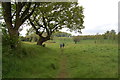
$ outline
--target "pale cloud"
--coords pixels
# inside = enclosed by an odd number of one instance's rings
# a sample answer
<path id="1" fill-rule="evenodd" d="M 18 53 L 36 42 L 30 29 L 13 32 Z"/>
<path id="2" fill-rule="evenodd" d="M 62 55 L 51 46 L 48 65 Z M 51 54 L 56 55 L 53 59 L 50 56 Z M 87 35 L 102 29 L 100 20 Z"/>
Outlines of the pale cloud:
<path id="1" fill-rule="evenodd" d="M 100 33 L 104 33 L 105 31 L 113 29 L 117 31 L 118 29 L 118 24 L 117 26 L 118 22 L 118 4 L 119 0 L 78 0 L 79 4 L 83 6 L 84 8 L 84 13 L 85 17 L 84 22 L 85 20 L 84 24 L 85 28 L 86 29 L 82 30 L 84 36 L 85 35 Z"/>
<path id="2" fill-rule="evenodd" d="M 118 30 L 120 33 L 120 15 L 118 15 Z M 120 2 L 119 0 L 118 7 L 118 14 L 120 14 Z"/>

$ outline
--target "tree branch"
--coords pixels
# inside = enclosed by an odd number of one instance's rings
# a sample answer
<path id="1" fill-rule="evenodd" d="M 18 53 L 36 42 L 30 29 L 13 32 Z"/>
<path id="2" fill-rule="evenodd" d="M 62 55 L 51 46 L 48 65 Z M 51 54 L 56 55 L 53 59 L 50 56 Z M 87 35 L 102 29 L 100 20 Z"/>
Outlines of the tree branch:
<path id="1" fill-rule="evenodd" d="M 20 12 L 22 8 L 22 4 L 19 2 L 17 3 L 16 4 L 16 14 L 15 25 L 14 29 L 17 29 L 18 30 L 20 26 L 21 22 L 20 21 L 20 17 L 19 19 L 20 15 Z"/>
<path id="2" fill-rule="evenodd" d="M 43 19 L 43 23 L 44 27 L 46 30 L 48 35 L 50 35 L 50 32 L 48 28 L 47 29 L 47 24 L 45 20 L 44 13 L 42 17 Z"/>
<path id="3" fill-rule="evenodd" d="M 35 30 L 38 31 L 38 30 L 33 23 L 33 21 L 29 18 L 30 23 Z"/>
<path id="4" fill-rule="evenodd" d="M 53 32 L 59 28 L 57 27 L 56 27 L 51 31 Z"/>
<path id="5" fill-rule="evenodd" d="M 45 29 L 45 27 L 42 32 L 40 34 L 43 38 L 42 34 L 44 33 Z"/>
<path id="6" fill-rule="evenodd" d="M 36 7 L 36 3 L 35 5 L 30 13 L 27 15 L 26 16 L 22 21 L 22 23 L 26 21 L 25 20 L 29 18 L 31 16 L 35 10 Z"/>
<path id="7" fill-rule="evenodd" d="M 36 23 L 39 27 L 46 28 L 42 26 L 44 25 L 39 24 L 39 19 L 36 19 L 37 15 L 38 14 L 34 13 L 36 15 L 34 16 L 33 16 Z"/>
<path id="8" fill-rule="evenodd" d="M 2 2 L 3 12 L 4 19 L 8 28 L 9 29 L 13 29 L 12 22 L 11 9 L 11 2 Z"/>
<path id="9" fill-rule="evenodd" d="M 31 3 L 28 3 L 27 7 L 21 16 L 21 19 L 25 19 L 24 18 L 29 12 L 29 8 L 30 10 Z"/>
<path id="10" fill-rule="evenodd" d="M 12 19 L 15 15 L 16 11 L 15 11 L 12 16 Z"/>
<path id="11" fill-rule="evenodd" d="M 19 19 L 19 26 L 16 26 L 15 29 L 17 30 L 17 29 L 19 29 L 19 27 L 32 15 L 36 7 L 36 3 L 33 9 L 32 9 L 32 11 L 29 13 L 30 5 L 31 5 L 31 3 L 29 3 L 29 5 L 23 13 L 20 19 Z M 29 14 L 28 13 L 29 13 Z M 27 15 L 28 14 L 28 15 Z"/>
<path id="12" fill-rule="evenodd" d="M 40 35 L 38 36 L 42 37 L 42 33 L 44 32 L 44 29 L 41 34 L 38 30 L 33 23 L 33 21 L 29 18 L 30 23 L 35 30 L 37 35 Z"/>

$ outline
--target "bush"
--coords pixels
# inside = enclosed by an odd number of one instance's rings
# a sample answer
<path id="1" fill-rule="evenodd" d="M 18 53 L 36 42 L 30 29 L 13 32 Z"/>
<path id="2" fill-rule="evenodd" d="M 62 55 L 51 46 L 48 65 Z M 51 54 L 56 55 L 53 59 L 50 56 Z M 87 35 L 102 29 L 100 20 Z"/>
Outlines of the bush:
<path id="1" fill-rule="evenodd" d="M 75 36 L 74 35 L 73 40 L 75 43 L 75 44 L 80 41 L 80 36 Z"/>

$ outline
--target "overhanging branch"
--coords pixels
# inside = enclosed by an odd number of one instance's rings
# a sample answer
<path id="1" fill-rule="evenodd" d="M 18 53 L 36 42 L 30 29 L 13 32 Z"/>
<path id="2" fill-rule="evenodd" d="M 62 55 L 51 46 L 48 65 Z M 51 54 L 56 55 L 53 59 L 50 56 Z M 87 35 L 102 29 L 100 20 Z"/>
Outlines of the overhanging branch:
<path id="1" fill-rule="evenodd" d="M 34 12 L 36 7 L 36 3 L 35 5 L 30 13 L 27 15 L 25 17 L 22 21 L 22 23 L 26 21 L 25 20 L 29 18 Z"/>
<path id="2" fill-rule="evenodd" d="M 22 19 L 29 13 L 29 8 L 30 10 L 31 3 L 28 3 L 27 7 L 21 16 L 21 20 Z"/>

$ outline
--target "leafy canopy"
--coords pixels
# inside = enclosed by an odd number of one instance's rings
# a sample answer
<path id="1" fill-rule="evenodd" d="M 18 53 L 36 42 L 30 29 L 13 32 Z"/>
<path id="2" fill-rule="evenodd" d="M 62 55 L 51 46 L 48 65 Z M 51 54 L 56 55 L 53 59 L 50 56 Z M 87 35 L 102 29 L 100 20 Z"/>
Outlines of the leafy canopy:
<path id="1" fill-rule="evenodd" d="M 71 31 L 81 32 L 81 28 L 82 29 L 84 28 L 83 23 L 84 22 L 83 19 L 84 17 L 83 12 L 83 8 L 82 6 L 78 6 L 78 3 L 74 2 L 44 2 L 42 3 L 38 3 L 40 4 L 36 11 L 34 13 L 29 19 L 30 23 L 36 32 L 36 35 L 37 33 L 40 37 L 45 31 L 47 34 L 47 36 L 49 36 L 56 31 L 58 31 L 63 28 L 69 28 L 70 32 Z"/>

